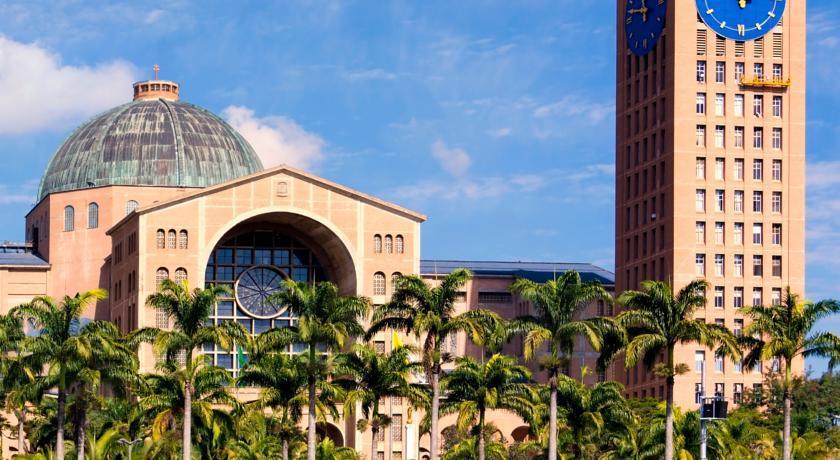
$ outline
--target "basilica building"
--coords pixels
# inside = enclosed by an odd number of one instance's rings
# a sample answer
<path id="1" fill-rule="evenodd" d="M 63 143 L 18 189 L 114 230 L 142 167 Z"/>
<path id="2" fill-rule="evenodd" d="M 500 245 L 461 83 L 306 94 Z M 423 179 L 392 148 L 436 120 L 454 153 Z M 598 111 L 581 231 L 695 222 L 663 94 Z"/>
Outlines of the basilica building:
<path id="1" fill-rule="evenodd" d="M 126 332 L 143 327 L 168 327 L 168 320 L 144 303 L 162 279 L 170 278 L 197 287 L 213 284 L 230 286 L 233 295 L 218 302 L 212 321 L 236 320 L 254 334 L 295 323 L 285 308 L 268 299 L 284 279 L 312 282 L 330 280 L 344 293 L 367 296 L 375 305 L 389 301 L 395 276 L 418 273 L 432 283 L 458 267 L 470 268 L 475 276 L 459 296 L 458 309 L 489 308 L 508 318 L 528 313 L 530 306 L 507 289 L 517 276 L 544 282 L 571 268 L 612 290 L 614 274 L 589 264 L 432 260 L 421 259 L 421 231 L 426 215 L 285 165 L 266 170 L 247 141 L 219 117 L 200 107 L 179 100 L 180 84 L 171 81 L 153 80 L 135 83 L 133 101 L 102 113 L 76 129 L 57 150 L 42 177 L 36 204 L 25 217 L 26 244 L 0 246 L 0 313 L 37 295 L 64 296 L 95 288 L 107 289 L 109 297 L 93 306 L 85 317 L 113 322 Z M 387 403 L 385 411 L 394 422 L 380 444 L 380 460 L 423 459 L 429 437 L 419 435 L 420 417 L 397 399 Z M 370 434 L 357 431 L 355 420 L 330 420 L 319 429 L 338 443 L 366 452 Z M 522 440 L 528 434 L 524 423 L 509 414 L 494 414 L 493 421 L 507 440 Z M 236 377 L 238 370 L 237 350 L 226 351 L 207 345 L 202 351 Z M 445 345 L 455 355 L 479 355 L 481 351 L 462 336 L 451 336 Z M 580 378 L 584 365 L 594 370 L 595 355 L 581 347 L 568 374 Z M 153 372 L 156 360 L 149 346 L 141 350 L 141 371 Z M 373 338 L 376 349 L 388 350 L 394 337 L 389 333 Z M 609 306 L 593 304 L 587 315 L 612 314 Z M 521 355 L 521 344 L 511 343 L 507 352 Z M 590 380 L 612 377 L 598 373 L 586 376 Z M 448 427 L 455 422 L 446 418 L 439 426 Z"/>

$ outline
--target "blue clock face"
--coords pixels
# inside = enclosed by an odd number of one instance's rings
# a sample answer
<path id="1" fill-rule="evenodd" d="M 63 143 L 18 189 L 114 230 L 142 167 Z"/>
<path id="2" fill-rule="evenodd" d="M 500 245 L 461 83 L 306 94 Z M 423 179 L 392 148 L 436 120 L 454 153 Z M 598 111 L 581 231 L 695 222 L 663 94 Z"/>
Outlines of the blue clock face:
<path id="1" fill-rule="evenodd" d="M 706 25 L 717 33 L 727 38 L 735 40 L 753 40 L 761 37 L 772 30 L 781 20 L 788 0 L 696 0 L 698 12 Z"/>
<path id="2" fill-rule="evenodd" d="M 662 33 L 665 23 L 667 7 L 667 0 L 627 0 L 625 16 L 625 32 L 629 49 L 635 54 L 641 56 L 653 50 Z"/>

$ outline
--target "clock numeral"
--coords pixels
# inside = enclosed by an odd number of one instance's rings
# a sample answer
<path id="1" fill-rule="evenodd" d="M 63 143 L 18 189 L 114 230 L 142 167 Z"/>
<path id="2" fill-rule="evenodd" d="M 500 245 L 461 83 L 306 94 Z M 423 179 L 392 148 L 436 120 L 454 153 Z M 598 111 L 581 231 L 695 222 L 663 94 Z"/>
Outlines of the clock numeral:
<path id="1" fill-rule="evenodd" d="M 745 25 L 741 24 L 739 24 L 737 28 L 738 34 L 742 36 L 746 35 L 745 34 Z"/>
<path id="2" fill-rule="evenodd" d="M 633 18 L 632 16 L 628 16 L 626 19 L 626 24 L 628 25 L 632 24 L 633 20 Z"/>
<path id="3" fill-rule="evenodd" d="M 761 30 L 762 28 L 760 23 L 756 23 L 755 25 L 758 30 Z"/>
<path id="4" fill-rule="evenodd" d="M 666 0 L 658 0 L 658 3 L 659 5 L 663 5 L 664 4 Z"/>
<path id="5" fill-rule="evenodd" d="M 710 15 L 714 13 L 714 9 L 708 9 L 706 12 L 706 14 Z"/>
<path id="6" fill-rule="evenodd" d="M 726 21 L 724 21 L 720 23 L 720 25 L 721 29 L 725 29 L 726 27 Z"/>
<path id="7" fill-rule="evenodd" d="M 768 14 L 771 18 L 775 18 L 776 16 L 774 12 L 772 11 L 771 10 Z"/>
<path id="8" fill-rule="evenodd" d="M 643 46 L 644 48 L 648 48 L 648 39 L 646 38 L 644 39 L 643 40 Z"/>

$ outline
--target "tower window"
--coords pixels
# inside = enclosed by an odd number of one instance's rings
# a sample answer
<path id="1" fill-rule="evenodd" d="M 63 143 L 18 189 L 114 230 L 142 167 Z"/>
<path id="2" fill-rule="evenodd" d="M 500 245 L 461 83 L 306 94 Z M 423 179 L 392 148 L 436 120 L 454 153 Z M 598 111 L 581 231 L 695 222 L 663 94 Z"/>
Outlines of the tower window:
<path id="1" fill-rule="evenodd" d="M 186 230 L 182 230 L 179 232 L 178 247 L 180 249 L 187 249 L 188 247 L 188 233 Z"/>
<path id="2" fill-rule="evenodd" d="M 67 205 L 64 209 L 64 231 L 74 231 L 74 207 Z"/>
<path id="3" fill-rule="evenodd" d="M 395 252 L 399 254 L 405 253 L 404 252 L 404 239 L 402 235 L 397 235 L 395 238 Z"/>
<path id="4" fill-rule="evenodd" d="M 159 249 L 164 249 L 165 247 L 165 231 L 162 229 L 158 229 L 156 233 L 156 248 Z"/>
<path id="5" fill-rule="evenodd" d="M 172 229 L 168 231 L 167 236 L 167 248 L 170 249 L 175 249 L 176 245 L 176 231 Z"/>
<path id="6" fill-rule="evenodd" d="M 385 277 L 384 273 L 380 272 L 376 272 L 373 277 L 373 295 L 385 295 Z"/>
<path id="7" fill-rule="evenodd" d="M 384 249 L 385 253 L 389 253 L 387 254 L 393 253 L 393 239 L 391 235 L 387 235 L 385 236 L 384 245 Z"/>
<path id="8" fill-rule="evenodd" d="M 156 286 L 160 287 L 160 286 L 164 280 L 169 279 L 169 272 L 167 268 L 162 267 L 157 269 L 155 278 Z"/>
<path id="9" fill-rule="evenodd" d="M 382 237 L 379 235 L 375 235 L 374 238 L 374 252 L 377 253 L 381 253 L 382 251 Z"/>
<path id="10" fill-rule="evenodd" d="M 98 228 L 99 218 L 99 209 L 98 204 L 94 202 L 88 205 L 88 228 L 93 229 Z"/>
<path id="11" fill-rule="evenodd" d="M 180 267 L 176 269 L 174 276 L 174 280 L 175 282 L 180 284 L 184 282 L 188 279 L 186 269 Z"/>
<path id="12" fill-rule="evenodd" d="M 138 202 L 134 200 L 130 200 L 126 202 L 126 215 L 127 215 L 135 211 L 139 206 Z"/>

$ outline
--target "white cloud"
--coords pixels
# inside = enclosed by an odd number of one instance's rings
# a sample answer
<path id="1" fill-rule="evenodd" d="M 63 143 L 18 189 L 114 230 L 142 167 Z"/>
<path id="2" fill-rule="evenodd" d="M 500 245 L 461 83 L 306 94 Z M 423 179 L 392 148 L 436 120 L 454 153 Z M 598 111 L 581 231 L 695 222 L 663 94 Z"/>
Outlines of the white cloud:
<path id="1" fill-rule="evenodd" d="M 252 109 L 240 106 L 229 106 L 222 111 L 224 117 L 251 145 L 259 156 L 266 168 L 284 164 L 304 169 L 309 169 L 315 167 L 323 160 L 325 155 L 323 150 L 326 143 L 321 137 L 307 131 L 293 120 L 280 116 L 257 117 Z"/>
<path id="2" fill-rule="evenodd" d="M 431 150 L 432 156 L 437 159 L 443 169 L 448 173 L 454 176 L 461 176 L 465 174 L 471 165 L 471 157 L 466 151 L 460 148 L 448 148 L 443 141 L 438 140 L 433 143 Z"/>
<path id="3" fill-rule="evenodd" d="M 501 128 L 494 130 L 490 131 L 489 134 L 494 137 L 499 138 L 510 136 L 512 133 L 512 129 L 507 127 L 503 127 L 505 128 Z"/>
<path id="4" fill-rule="evenodd" d="M 397 75 L 380 68 L 374 68 L 372 69 L 359 70 L 353 71 L 349 71 L 342 73 L 343 78 L 350 80 L 393 80 L 397 78 Z"/>
<path id="5" fill-rule="evenodd" d="M 32 205 L 36 203 L 36 198 L 37 190 L 40 180 L 36 179 L 32 179 L 20 184 L 0 184 L 0 205 L 23 204 Z"/>
<path id="6" fill-rule="evenodd" d="M 153 24 L 159 21 L 163 16 L 165 12 L 161 9 L 153 9 L 147 13 L 144 19 L 144 24 Z"/>
<path id="7" fill-rule="evenodd" d="M 0 35 L 0 125 L 0 134 L 16 134 L 46 130 L 62 130 L 74 125 L 84 119 L 104 110 L 128 101 L 131 96 L 131 83 L 136 80 L 136 69 L 129 63 L 120 60 L 98 64 L 94 67 L 62 65 L 61 57 L 34 43 L 28 44 L 17 42 Z"/>
<path id="8" fill-rule="evenodd" d="M 598 103 L 585 100 L 576 96 L 566 96 L 556 102 L 539 106 L 533 112 L 534 118 L 545 118 L 553 116 L 574 117 L 583 117 L 593 123 L 598 123 L 609 117 L 614 111 L 614 105 L 611 103 Z"/>

